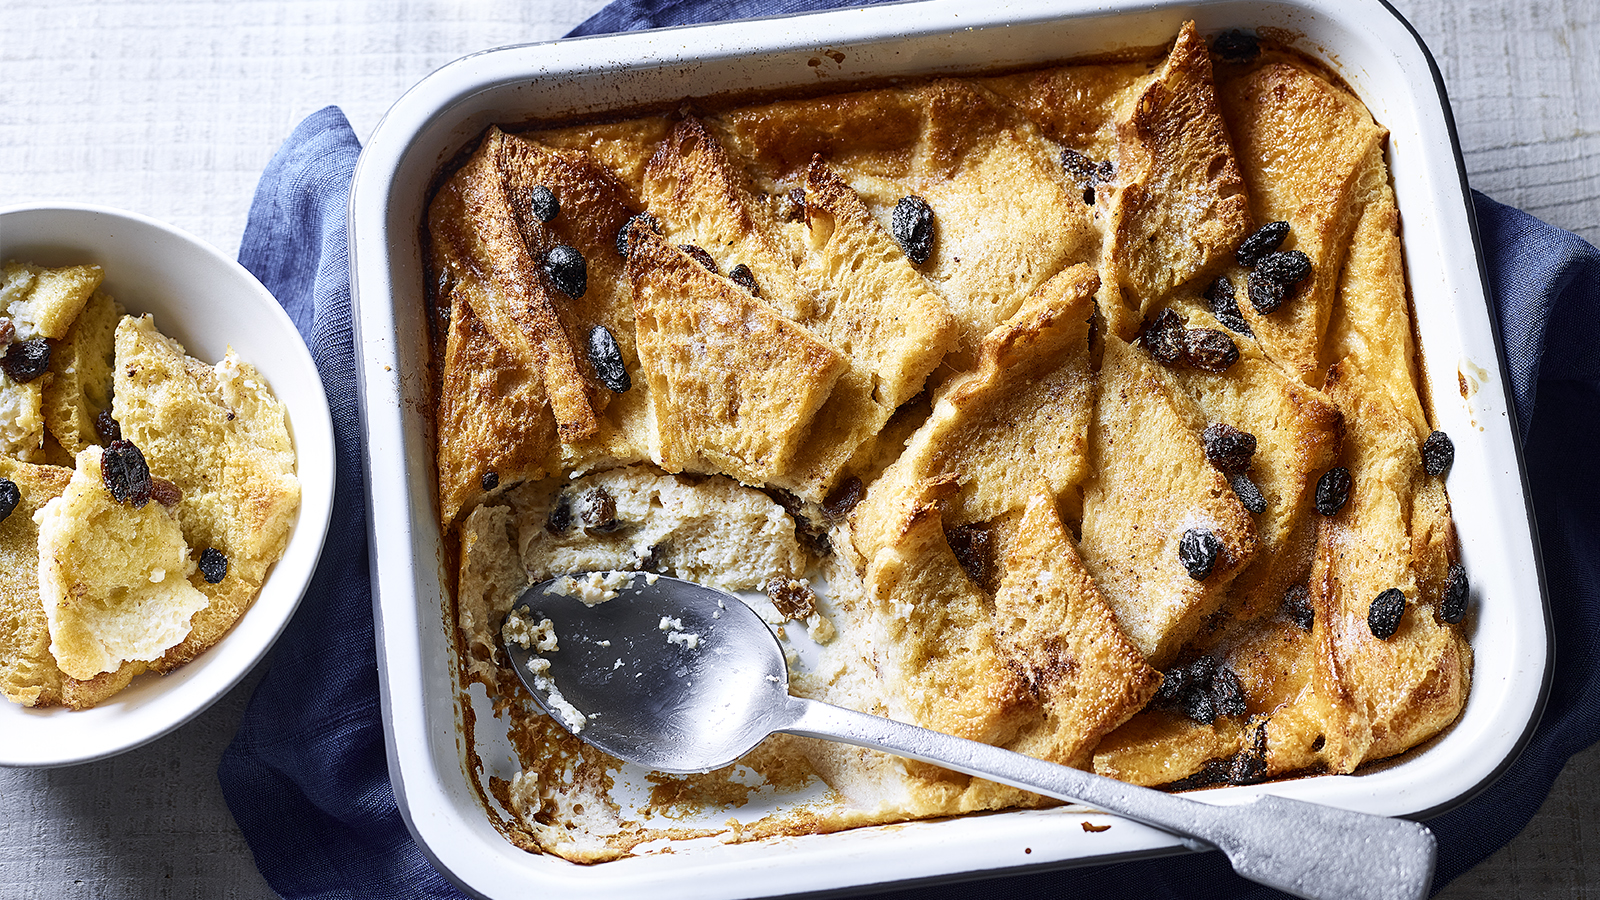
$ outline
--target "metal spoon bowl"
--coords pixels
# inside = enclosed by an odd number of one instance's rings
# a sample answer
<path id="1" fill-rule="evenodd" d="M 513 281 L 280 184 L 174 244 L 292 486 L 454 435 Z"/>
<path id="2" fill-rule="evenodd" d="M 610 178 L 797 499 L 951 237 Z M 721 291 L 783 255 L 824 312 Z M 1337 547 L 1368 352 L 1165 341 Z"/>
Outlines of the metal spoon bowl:
<path id="1" fill-rule="evenodd" d="M 1110 812 L 1183 836 L 1193 850 L 1221 849 L 1239 875 L 1301 897 L 1347 900 L 1411 900 L 1427 896 L 1435 863 L 1435 840 L 1424 825 L 1267 795 L 1238 805 L 1219 806 L 1131 785 L 987 745 L 790 695 L 783 649 L 760 616 L 732 594 L 669 577 L 632 573 L 632 583 L 604 602 L 591 603 L 563 593 L 572 583 L 557 579 L 532 586 L 511 611 L 534 624 L 550 620 L 557 647 L 542 651 L 504 640 L 512 666 L 543 708 L 581 739 L 618 758 L 666 773 L 706 772 L 732 763 L 773 732 L 785 732 L 877 749 Z"/>

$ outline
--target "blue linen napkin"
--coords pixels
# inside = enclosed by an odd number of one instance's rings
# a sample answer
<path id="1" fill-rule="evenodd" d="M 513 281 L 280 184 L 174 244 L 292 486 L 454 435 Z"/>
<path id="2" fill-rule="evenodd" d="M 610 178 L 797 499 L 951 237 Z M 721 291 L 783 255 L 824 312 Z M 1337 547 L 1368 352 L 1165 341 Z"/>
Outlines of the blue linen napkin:
<path id="1" fill-rule="evenodd" d="M 262 175 L 239 257 L 283 303 L 311 347 L 332 409 L 337 451 L 337 492 L 327 546 L 301 608 L 279 642 L 218 770 L 223 792 L 268 884 L 285 898 L 454 898 L 463 896 L 426 861 L 401 820 L 388 779 L 379 706 L 367 547 L 345 221 L 347 195 L 359 145 L 343 114 L 333 106 L 312 115 L 292 133 Z M 1600 740 L 1600 553 L 1600 456 L 1600 347 L 1600 252 L 1575 236 L 1475 192 L 1474 201 L 1508 364 L 1535 507 L 1557 644 L 1554 680 L 1544 718 L 1515 767 L 1476 798 L 1429 822 L 1440 842 L 1438 889 L 1514 837 L 1538 809 L 1568 757 Z M 1218 852 L 879 893 L 879 897 L 930 900 L 992 897 L 1135 896 L 1151 898 L 1264 898 L 1285 896 L 1237 878 Z M 846 5 L 841 0 L 618 0 L 574 31 L 578 34 Z"/>

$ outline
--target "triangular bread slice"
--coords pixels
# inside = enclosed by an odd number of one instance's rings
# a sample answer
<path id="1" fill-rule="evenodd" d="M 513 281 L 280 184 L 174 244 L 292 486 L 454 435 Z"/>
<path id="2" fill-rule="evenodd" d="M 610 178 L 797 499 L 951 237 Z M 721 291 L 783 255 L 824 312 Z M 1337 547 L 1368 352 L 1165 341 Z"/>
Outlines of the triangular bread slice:
<path id="1" fill-rule="evenodd" d="M 763 484 L 787 473 L 790 463 L 815 414 L 847 366 L 838 352 L 730 281 L 711 272 L 640 224 L 631 229 L 627 272 L 632 285 L 641 369 L 648 381 L 661 465 L 669 471 L 721 471 L 750 484 Z"/>
<path id="2" fill-rule="evenodd" d="M 106 292 L 96 290 L 92 295 L 64 337 L 51 354 L 50 379 L 43 387 L 42 411 L 48 430 L 68 453 L 74 454 L 99 441 L 94 421 L 98 414 L 111 408 L 115 328 L 126 310 Z"/>
<path id="3" fill-rule="evenodd" d="M 645 171 L 643 194 L 646 207 L 657 219 L 670 245 L 695 245 L 711 256 L 724 276 L 741 264 L 749 268 L 762 300 L 787 317 L 798 320 L 809 319 L 816 311 L 815 291 L 802 282 L 791 257 L 773 235 L 774 224 L 765 205 L 758 201 L 715 134 L 693 116 L 679 121 L 651 159 Z"/>
<path id="4" fill-rule="evenodd" d="M 820 501 L 855 457 L 875 441 L 897 408 L 916 395 L 957 339 L 956 325 L 944 301 L 909 263 L 894 240 L 851 189 L 824 162 L 814 159 L 806 174 L 805 203 L 809 249 L 805 265 L 823 287 L 816 313 L 804 323 L 814 334 L 840 349 L 849 366 L 818 415 L 816 424 L 803 445 L 792 477 L 782 483 L 801 496 Z"/>
<path id="5" fill-rule="evenodd" d="M 1172 370 L 1175 380 L 1196 403 L 1207 424 L 1222 423 L 1252 434 L 1258 445 L 1247 474 L 1266 500 L 1266 509 L 1254 517 L 1260 546 L 1256 558 L 1234 583 L 1232 604 L 1237 615 L 1252 619 L 1276 609 L 1290 585 L 1305 584 L 1310 568 L 1316 529 L 1312 502 L 1317 480 L 1337 462 L 1343 433 L 1343 419 L 1337 406 L 1322 392 L 1311 388 L 1267 358 L 1254 340 L 1238 339 L 1239 359 L 1222 374 L 1188 367 Z M 1189 328 L 1223 328 L 1208 312 L 1190 308 L 1187 319 Z"/>
<path id="6" fill-rule="evenodd" d="M 872 523 L 886 521 L 885 504 L 928 479 L 950 476 L 958 488 L 942 508 L 945 521 L 952 526 L 988 521 L 1028 503 L 1035 483 L 1043 482 L 1055 498 L 1073 492 L 1088 473 L 1088 424 L 1094 405 L 1094 376 L 1091 370 L 1088 338 L 1098 277 L 1087 265 L 1078 265 L 1052 278 L 1009 320 L 983 340 L 978 369 L 952 379 L 939 394 L 932 413 L 908 442 L 903 453 L 871 486 L 858 509 L 856 538 L 869 556 L 881 542 Z"/>
<path id="7" fill-rule="evenodd" d="M 524 367 L 542 374 L 562 441 L 579 441 L 593 436 L 598 428 L 576 347 L 558 313 L 554 287 L 543 269 L 543 253 L 536 258 L 525 242 L 522 226 L 508 196 L 501 168 L 502 145 L 508 138 L 493 126 L 465 165 L 442 185 L 428 208 L 428 226 L 439 278 L 482 281 L 482 289 L 468 292 L 476 312 L 493 335 Z"/>
<path id="8" fill-rule="evenodd" d="M 1115 180 L 1102 263 L 1103 281 L 1100 305 L 1110 332 L 1131 340 L 1146 316 L 1178 287 L 1218 264 L 1253 228 L 1245 186 L 1216 96 L 1208 47 L 1192 22 L 1186 22 L 1163 66 L 1118 125 L 1118 148 Z"/>
<path id="9" fill-rule="evenodd" d="M 493 337 L 464 296 L 465 286 L 455 293 L 445 352 L 437 416 L 437 460 L 441 520 L 447 527 L 465 510 L 471 510 L 493 490 L 545 477 L 557 469 L 559 453 L 556 426 L 540 375 L 524 366 Z"/>
<path id="10" fill-rule="evenodd" d="M 150 316 L 124 318 L 116 331 L 117 361 L 113 408 L 124 437 L 140 448 L 152 473 L 173 483 L 182 492 L 176 510 L 183 536 L 198 559 L 207 548 L 217 549 L 227 560 L 226 577 L 214 585 L 196 573 L 193 581 L 208 603 L 195 617 L 190 635 L 152 666 L 164 672 L 183 664 L 219 641 L 254 601 L 270 569 L 284 552 L 301 501 L 295 454 L 284 408 L 256 369 L 230 352 L 214 367 L 188 356 L 177 342 L 157 332 Z"/>
<path id="11" fill-rule="evenodd" d="M 1009 749 L 1066 765 L 1086 768 L 1100 739 L 1142 709 L 1158 689 L 1161 678 L 1126 636 L 1084 566 L 1056 510 L 1054 492 L 1041 483 L 1030 495 L 1006 542 L 994 604 L 995 634 L 1001 654 L 1040 698 L 1042 716 L 1008 744 Z"/>
<path id="12" fill-rule="evenodd" d="M 1090 451 L 1095 473 L 1085 484 L 1081 544 L 1083 561 L 1116 613 L 1120 625 L 1153 665 L 1164 666 L 1226 597 L 1229 585 L 1256 553 L 1258 543 L 1253 520 L 1237 499 L 1224 476 L 1208 463 L 1199 436 L 1198 412 L 1167 376 L 1143 351 L 1112 336 L 1106 337 L 1098 399 L 1090 434 Z M 1193 578 L 1179 557 L 1182 536 L 1192 528 L 1208 529 L 1222 544 L 1210 572 L 1202 579 Z"/>
<path id="13" fill-rule="evenodd" d="M 1465 702 L 1472 654 L 1459 629 L 1437 619 L 1436 596 L 1424 596 L 1412 553 L 1414 504 L 1424 479 L 1419 449 L 1409 422 L 1378 387 L 1336 367 L 1327 386 L 1351 425 L 1344 458 L 1352 476 L 1351 496 L 1341 512 L 1319 523 L 1317 556 L 1310 583 L 1317 657 L 1313 685 L 1329 712 L 1321 755 L 1333 772 L 1350 772 L 1363 761 L 1384 758 L 1422 741 L 1453 721 Z M 1369 627 L 1368 614 L 1375 597 L 1389 589 L 1399 589 L 1406 598 L 1406 609 L 1393 636 L 1379 639 Z"/>
<path id="14" fill-rule="evenodd" d="M 1360 202 L 1374 165 L 1381 167 L 1386 133 L 1357 98 L 1302 66 L 1272 62 L 1220 85 L 1217 95 L 1230 126 L 1255 222 L 1288 221 L 1291 229 L 1281 249 L 1305 252 L 1313 271 L 1272 313 L 1261 314 L 1247 301 L 1243 270 L 1233 269 L 1233 280 L 1240 293 L 1239 308 L 1267 354 L 1310 385 L 1319 386 L 1324 370 L 1320 356 L 1349 239 L 1362 213 Z"/>

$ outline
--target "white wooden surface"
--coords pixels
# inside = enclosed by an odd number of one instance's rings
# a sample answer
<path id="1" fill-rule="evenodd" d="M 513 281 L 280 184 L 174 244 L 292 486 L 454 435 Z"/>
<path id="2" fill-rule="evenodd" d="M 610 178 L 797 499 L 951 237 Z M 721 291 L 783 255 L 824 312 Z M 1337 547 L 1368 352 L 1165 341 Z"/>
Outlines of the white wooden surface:
<path id="1" fill-rule="evenodd" d="M 603 0 L 370 0 L 366 2 L 181 0 L 107 2 L 0 1 L 0 205 L 48 198 L 129 208 L 176 224 L 236 253 L 256 181 L 278 144 L 303 117 L 328 103 L 341 106 L 363 140 L 396 98 L 426 73 L 465 53 L 498 45 L 556 38 L 603 5 Z M 0 896 L 4 898 L 271 898 L 223 801 L 214 770 L 247 701 L 253 677 L 188 726 L 146 747 L 100 763 L 49 771 L 0 770 Z M 1424 36 L 1446 76 L 1472 186 L 1596 242 L 1600 234 L 1600 3 L 1591 0 L 1391 0 Z M 1600 747 L 1574 757 L 1538 817 L 1513 843 L 1440 894 L 1452 900 L 1512 897 L 1587 898 L 1600 888 Z"/>

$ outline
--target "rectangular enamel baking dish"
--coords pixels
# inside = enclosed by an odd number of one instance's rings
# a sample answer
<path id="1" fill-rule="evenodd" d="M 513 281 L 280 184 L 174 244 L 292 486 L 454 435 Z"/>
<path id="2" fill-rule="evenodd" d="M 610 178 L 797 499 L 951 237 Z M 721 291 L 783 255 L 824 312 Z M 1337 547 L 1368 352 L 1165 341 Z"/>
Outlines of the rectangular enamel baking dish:
<path id="1" fill-rule="evenodd" d="M 1339 73 L 1392 133 L 1388 150 L 1435 423 L 1454 438 L 1458 453 L 1448 482 L 1464 559 L 1473 581 L 1475 670 L 1469 703 L 1460 720 L 1443 735 L 1397 760 L 1348 776 L 1325 776 L 1192 794 L 1211 803 L 1235 803 L 1266 792 L 1386 815 L 1425 817 L 1468 799 L 1510 765 L 1536 723 L 1550 676 L 1551 640 L 1526 490 L 1464 174 L 1442 81 L 1426 49 L 1404 20 L 1379 0 L 1236 0 L 1218 3 L 930 0 L 806 15 L 508 47 L 466 57 L 432 74 L 404 96 L 380 123 L 357 168 L 350 203 L 350 251 L 358 336 L 381 684 L 390 771 L 401 812 L 433 863 L 468 892 L 495 899 L 515 896 L 713 898 L 860 890 L 904 881 L 972 877 L 1027 868 L 1099 863 L 1184 851 L 1180 839 L 1128 821 L 1094 834 L 1079 825 L 1107 817 L 1075 808 L 1004 813 L 741 844 L 710 842 L 589 867 L 524 852 L 501 837 L 475 792 L 464 754 L 453 642 L 447 627 L 426 393 L 425 287 L 419 233 L 430 183 L 441 167 L 490 124 L 587 115 L 698 96 L 907 76 L 1013 68 L 1166 43 L 1190 17 L 1204 33 L 1269 27 Z"/>

